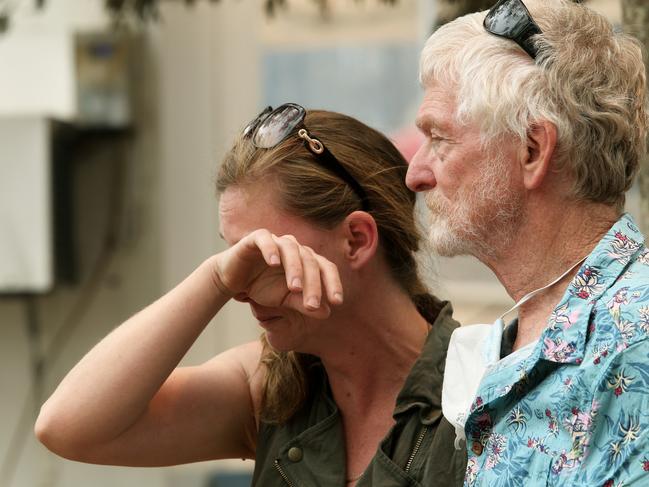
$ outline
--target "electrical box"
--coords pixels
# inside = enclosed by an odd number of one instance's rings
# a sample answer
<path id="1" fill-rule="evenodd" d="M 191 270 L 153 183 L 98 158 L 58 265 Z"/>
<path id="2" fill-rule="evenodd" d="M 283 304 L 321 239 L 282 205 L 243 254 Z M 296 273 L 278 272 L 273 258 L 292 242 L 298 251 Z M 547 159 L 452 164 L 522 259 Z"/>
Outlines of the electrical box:
<path id="1" fill-rule="evenodd" d="M 50 138 L 49 121 L 41 117 L 0 117 L 0 293 L 37 292 L 47 291 L 53 285 L 53 254 L 50 155 Z"/>
<path id="2" fill-rule="evenodd" d="M 130 81 L 129 56 L 129 40 L 127 36 L 111 33 L 85 33 L 75 35 L 75 55 L 76 77 L 77 109 L 76 123 L 85 127 L 123 128 L 131 125 L 131 106 L 129 89 Z"/>
<path id="3" fill-rule="evenodd" d="M 130 37 L 112 32 L 67 35 L 14 35 L 4 45 L 0 42 L 0 68 L 7 67 L 8 79 L 0 78 L 0 294 L 47 292 L 60 278 L 70 282 L 78 256 L 75 256 L 73 190 L 75 164 L 84 162 L 78 160 L 79 145 L 93 144 L 102 151 L 99 141 L 106 134 L 112 136 L 130 131 L 132 119 L 130 92 Z M 50 75 L 38 69 L 43 62 L 48 68 Z"/>

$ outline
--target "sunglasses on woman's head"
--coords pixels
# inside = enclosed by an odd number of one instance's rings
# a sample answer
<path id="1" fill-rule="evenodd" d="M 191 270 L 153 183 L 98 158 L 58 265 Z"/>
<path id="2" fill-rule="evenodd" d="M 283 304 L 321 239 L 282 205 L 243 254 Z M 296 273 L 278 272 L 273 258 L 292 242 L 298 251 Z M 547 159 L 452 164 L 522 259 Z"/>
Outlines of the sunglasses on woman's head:
<path id="1" fill-rule="evenodd" d="M 538 51 L 532 40 L 532 36 L 543 33 L 534 21 L 522 0 L 499 0 L 489 11 L 484 19 L 483 26 L 489 33 L 512 40 L 525 50 L 532 59 L 536 58 Z"/>
<path id="2" fill-rule="evenodd" d="M 254 146 L 258 148 L 267 149 L 274 147 L 291 135 L 298 126 L 303 126 L 297 131 L 297 136 L 304 140 L 305 145 L 314 155 L 317 162 L 335 174 L 349 185 L 361 200 L 363 210 L 368 212 L 370 207 L 366 193 L 359 183 L 324 145 L 320 140 L 312 136 L 304 126 L 303 122 L 307 112 L 302 106 L 292 103 L 286 103 L 274 109 L 270 106 L 266 108 L 243 129 L 243 136 L 250 139 Z"/>

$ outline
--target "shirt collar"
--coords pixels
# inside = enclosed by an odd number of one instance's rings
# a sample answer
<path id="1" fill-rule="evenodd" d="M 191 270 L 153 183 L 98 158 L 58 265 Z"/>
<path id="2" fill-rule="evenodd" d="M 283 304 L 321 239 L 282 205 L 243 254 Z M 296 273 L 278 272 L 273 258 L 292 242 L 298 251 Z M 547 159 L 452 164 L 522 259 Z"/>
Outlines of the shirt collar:
<path id="1" fill-rule="evenodd" d="M 511 354 L 515 350 L 513 350 L 518 330 L 518 318 L 514 318 L 504 329 L 502 335 L 500 347 L 500 357 L 501 359 Z"/>
<path id="2" fill-rule="evenodd" d="M 644 237 L 629 214 L 624 214 L 610 229 L 593 250 L 572 280 L 558 305 L 554 309 L 548 321 L 548 326 L 544 331 L 540 339 L 542 346 L 541 357 L 549 361 L 560 363 L 579 363 L 583 360 L 591 312 L 594 305 L 602 296 L 621 276 L 629 264 L 644 247 Z M 618 293 L 625 293 L 624 288 Z"/>

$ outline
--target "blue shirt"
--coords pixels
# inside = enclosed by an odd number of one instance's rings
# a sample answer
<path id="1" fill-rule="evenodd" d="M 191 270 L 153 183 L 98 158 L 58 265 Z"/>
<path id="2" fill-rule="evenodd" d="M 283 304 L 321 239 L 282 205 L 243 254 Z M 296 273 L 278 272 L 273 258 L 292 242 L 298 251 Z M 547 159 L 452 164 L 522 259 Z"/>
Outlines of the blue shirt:
<path id="1" fill-rule="evenodd" d="M 644 238 L 629 215 L 623 215 L 603 238 L 581 267 L 550 317 L 548 324 L 531 354 L 522 361 L 501 361 L 487 371 L 481 382 L 465 426 L 468 454 L 465 486 L 551 486 L 612 487 L 649 484 L 649 251 L 644 244 Z"/>

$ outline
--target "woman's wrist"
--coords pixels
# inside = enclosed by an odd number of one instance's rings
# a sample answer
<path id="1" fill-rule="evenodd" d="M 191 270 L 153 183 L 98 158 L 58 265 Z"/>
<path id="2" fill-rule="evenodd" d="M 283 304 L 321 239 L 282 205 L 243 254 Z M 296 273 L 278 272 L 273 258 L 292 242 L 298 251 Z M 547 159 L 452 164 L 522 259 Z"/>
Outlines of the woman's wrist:
<path id="1" fill-rule="evenodd" d="M 207 269 L 206 269 L 209 274 L 210 278 L 215 294 L 219 295 L 228 300 L 234 297 L 235 293 L 230 290 L 225 284 L 222 277 L 218 254 L 208 258 L 203 264 Z"/>

